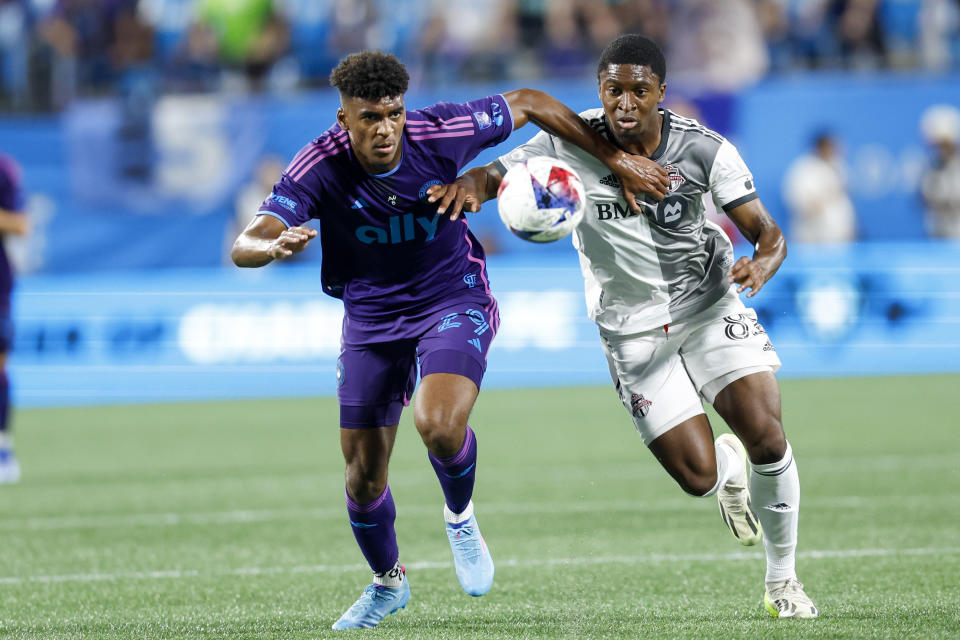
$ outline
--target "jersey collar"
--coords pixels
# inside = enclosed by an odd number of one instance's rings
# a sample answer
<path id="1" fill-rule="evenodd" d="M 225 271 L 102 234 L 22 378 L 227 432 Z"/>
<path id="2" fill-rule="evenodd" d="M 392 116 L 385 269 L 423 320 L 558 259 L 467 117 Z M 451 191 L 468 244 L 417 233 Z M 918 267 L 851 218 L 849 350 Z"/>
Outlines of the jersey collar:
<path id="1" fill-rule="evenodd" d="M 666 109 L 659 109 L 662 116 L 661 138 L 657 148 L 650 157 L 650 159 L 656 161 L 662 156 L 666 149 L 670 130 L 669 124 L 671 112 Z"/>

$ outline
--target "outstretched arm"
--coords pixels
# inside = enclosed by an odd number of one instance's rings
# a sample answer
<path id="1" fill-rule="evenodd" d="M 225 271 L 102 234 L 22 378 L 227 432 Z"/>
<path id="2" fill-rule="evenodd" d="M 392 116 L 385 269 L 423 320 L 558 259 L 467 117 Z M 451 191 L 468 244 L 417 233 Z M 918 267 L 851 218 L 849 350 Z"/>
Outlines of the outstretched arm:
<path id="1" fill-rule="evenodd" d="M 532 122 L 547 132 L 580 147 L 601 161 L 620 179 L 627 202 L 635 211 L 640 212 L 640 208 L 634 198 L 641 193 L 646 193 L 658 200 L 663 199 L 669 191 L 670 183 L 667 172 L 662 166 L 646 157 L 626 153 L 601 136 L 572 110 L 546 93 L 530 89 L 518 89 L 504 94 L 513 115 L 515 130 L 528 122 Z"/>
<path id="2" fill-rule="evenodd" d="M 752 298 L 776 272 L 787 255 L 787 247 L 782 231 L 769 214 L 759 199 L 754 199 L 727 212 L 745 238 L 754 246 L 755 250 L 752 258 L 743 256 L 734 264 L 728 276 L 729 282 L 738 284 L 737 292 L 740 293 L 749 288 L 752 290 L 746 296 Z"/>
<path id="3" fill-rule="evenodd" d="M 8 210 L 0 207 L 0 233 L 11 233 L 17 235 L 26 235 L 30 229 L 30 222 L 28 217 L 21 212 Z"/>
<path id="4" fill-rule="evenodd" d="M 494 162 L 480 167 L 473 168 L 460 175 L 453 184 L 443 185 L 434 185 L 427 190 L 429 202 L 439 201 L 438 212 L 443 215 L 449 207 L 451 220 L 456 220 L 462 211 L 473 213 L 479 211 L 482 203 L 492 199 L 496 197 L 503 176 Z"/>
<path id="5" fill-rule="evenodd" d="M 237 238 L 231 252 L 231 258 L 236 265 L 242 267 L 258 267 L 266 265 L 276 259 L 284 259 L 305 249 L 310 240 L 317 236 L 317 230 L 305 227 L 287 227 L 281 220 L 268 215 L 257 215 Z"/>

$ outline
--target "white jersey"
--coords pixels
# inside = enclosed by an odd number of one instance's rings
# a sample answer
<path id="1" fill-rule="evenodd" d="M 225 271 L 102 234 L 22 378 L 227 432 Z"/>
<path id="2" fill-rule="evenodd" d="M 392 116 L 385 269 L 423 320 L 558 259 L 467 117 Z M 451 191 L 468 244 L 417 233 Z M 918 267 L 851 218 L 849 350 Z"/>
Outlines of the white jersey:
<path id="1" fill-rule="evenodd" d="M 672 186 L 666 198 L 659 202 L 646 197 L 641 203 L 644 215 L 638 215 L 625 203 L 619 182 L 600 161 L 578 147 L 543 132 L 497 160 L 501 172 L 531 156 L 547 156 L 564 160 L 578 172 L 585 186 L 587 202 L 585 216 L 576 229 L 572 240 L 580 255 L 589 315 L 605 333 L 627 335 L 670 324 L 703 310 L 719 300 L 728 289 L 727 274 L 733 263 L 732 245 L 720 227 L 705 218 L 703 197 L 710 192 L 719 209 L 726 211 L 757 198 L 753 178 L 734 146 L 720 135 L 691 120 L 661 108 L 663 119 L 660 144 L 651 158 L 667 168 Z M 585 111 L 579 115 L 606 138 L 614 142 L 601 108 Z"/>

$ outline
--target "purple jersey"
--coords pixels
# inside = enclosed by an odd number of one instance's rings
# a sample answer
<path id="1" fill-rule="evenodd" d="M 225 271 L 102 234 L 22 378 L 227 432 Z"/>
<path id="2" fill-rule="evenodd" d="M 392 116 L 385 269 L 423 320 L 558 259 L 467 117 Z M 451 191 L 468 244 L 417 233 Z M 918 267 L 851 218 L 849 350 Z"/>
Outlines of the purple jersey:
<path id="1" fill-rule="evenodd" d="M 0 209 L 14 213 L 21 213 L 24 204 L 20 181 L 20 168 L 9 156 L 0 155 Z M 12 287 L 12 271 L 2 242 L 0 242 L 0 313 L 9 307 L 9 298 Z"/>
<path id="2" fill-rule="evenodd" d="M 347 132 L 335 125 L 298 152 L 258 212 L 275 216 L 289 226 L 298 226 L 317 218 L 322 252 L 321 280 L 324 293 L 344 299 L 346 316 L 366 327 L 371 336 L 386 329 L 391 339 L 405 337 L 403 318 L 417 317 L 443 305 L 465 300 L 491 305 L 483 248 L 469 230 L 465 216 L 455 221 L 436 213 L 437 203 L 427 203 L 427 189 L 433 185 L 453 183 L 462 168 L 483 149 L 502 142 L 512 133 L 514 124 L 506 99 L 499 94 L 463 104 L 439 103 L 421 110 L 409 111 L 402 137 L 401 161 L 392 171 L 379 175 L 368 174 L 352 152 Z"/>

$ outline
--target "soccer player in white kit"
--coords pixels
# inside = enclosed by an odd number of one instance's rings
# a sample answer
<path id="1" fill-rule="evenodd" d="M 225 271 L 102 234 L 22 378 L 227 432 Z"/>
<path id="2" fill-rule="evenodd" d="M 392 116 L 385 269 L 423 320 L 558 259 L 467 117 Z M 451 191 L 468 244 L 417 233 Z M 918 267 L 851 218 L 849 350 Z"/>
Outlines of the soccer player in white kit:
<path id="1" fill-rule="evenodd" d="M 731 142 L 696 122 L 658 106 L 664 97 L 666 68 L 662 52 L 653 41 L 638 35 L 622 35 L 603 51 L 598 66 L 600 107 L 579 115 L 621 148 L 665 167 L 671 182 L 667 192 L 645 196 L 628 205 L 616 179 L 604 165 L 582 150 L 544 131 L 491 164 L 465 172 L 454 184 L 435 188 L 431 197 L 453 205 L 452 218 L 462 210 L 477 211 L 481 202 L 494 198 L 506 169 L 535 155 L 563 159 L 577 170 L 585 186 L 588 208 L 572 239 L 580 257 L 589 314 L 596 323 L 615 386 L 643 441 L 684 491 L 695 496 L 717 495 L 723 520 L 740 543 L 750 546 L 763 539 L 766 555 L 764 606 L 773 617 L 814 618 L 819 612 L 797 579 L 795 567 L 800 489 L 796 462 L 782 427 L 780 390 L 774 374 L 781 364 L 754 310 L 745 307 L 738 294 L 755 295 L 777 270 L 787 254 L 783 234 L 759 200 L 750 172 Z M 731 243 L 719 226 L 705 219 L 703 199 L 708 193 L 755 248 L 753 256 L 734 261 Z M 701 400 L 710 402 L 736 435 L 724 434 L 714 440 Z"/>

